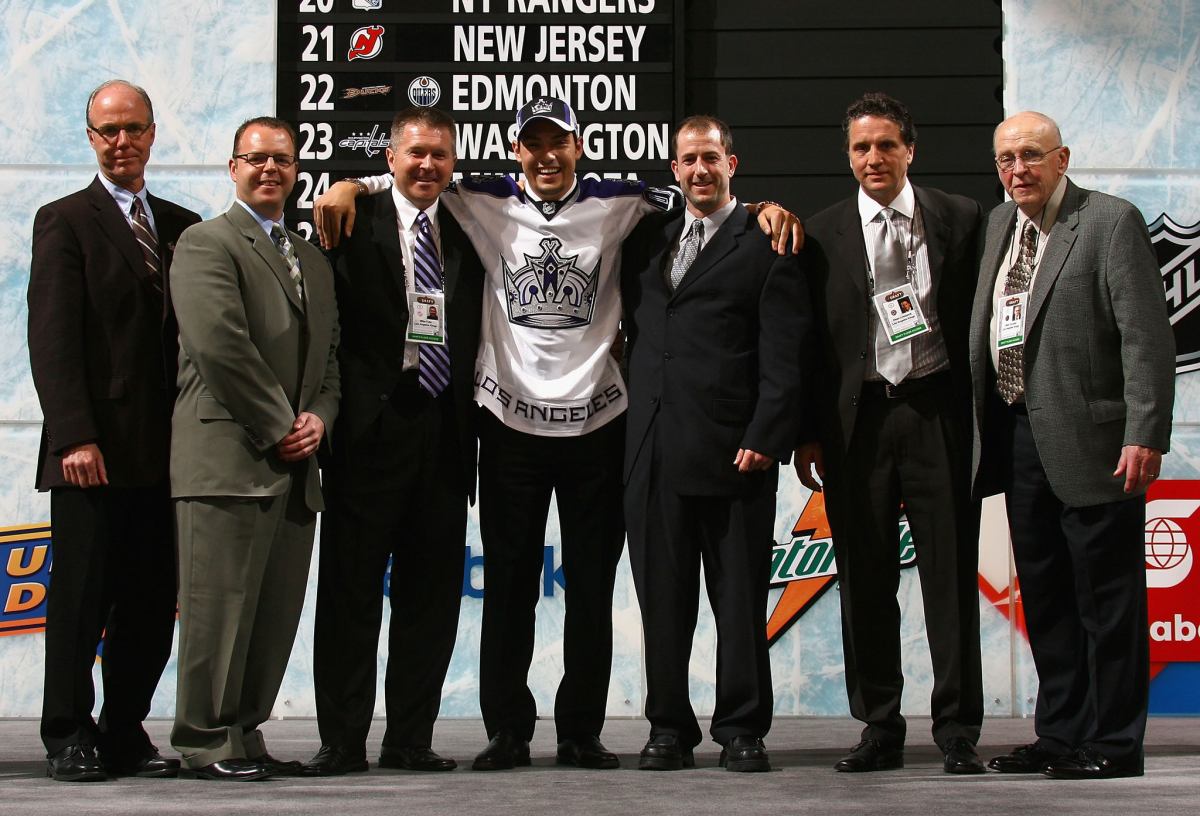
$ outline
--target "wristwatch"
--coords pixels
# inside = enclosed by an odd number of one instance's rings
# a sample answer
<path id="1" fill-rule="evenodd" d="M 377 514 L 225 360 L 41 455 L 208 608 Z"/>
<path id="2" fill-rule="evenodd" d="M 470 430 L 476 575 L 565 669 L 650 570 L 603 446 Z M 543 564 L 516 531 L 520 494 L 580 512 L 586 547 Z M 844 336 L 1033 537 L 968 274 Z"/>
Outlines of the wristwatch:
<path id="1" fill-rule="evenodd" d="M 341 181 L 355 184 L 358 189 L 358 195 L 365 196 L 369 194 L 369 191 L 365 184 L 358 178 L 346 178 L 339 180 Z"/>

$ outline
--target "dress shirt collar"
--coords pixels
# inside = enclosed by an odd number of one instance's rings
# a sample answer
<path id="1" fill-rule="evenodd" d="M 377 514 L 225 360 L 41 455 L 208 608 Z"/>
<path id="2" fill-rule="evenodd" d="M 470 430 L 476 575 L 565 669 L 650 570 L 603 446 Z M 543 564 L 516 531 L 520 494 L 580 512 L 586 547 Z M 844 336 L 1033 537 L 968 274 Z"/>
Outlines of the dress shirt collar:
<path id="1" fill-rule="evenodd" d="M 1048 235 L 1056 221 L 1067 187 L 1067 179 L 1065 174 L 1060 180 L 1055 190 L 1041 211 L 1031 218 L 1025 215 L 1021 209 L 1017 207 L 1017 228 L 1015 233 L 1018 242 L 1026 223 L 1032 221 L 1038 228 L 1042 239 Z"/>
<path id="2" fill-rule="evenodd" d="M 880 204 L 869 196 L 860 186 L 858 194 L 858 205 L 862 226 L 871 223 L 886 206 L 900 213 L 912 220 L 915 214 L 915 193 L 910 181 L 906 178 L 903 188 L 893 201 L 886 205 Z"/>
<path id="3" fill-rule="evenodd" d="M 694 222 L 699 221 L 703 222 L 704 234 L 702 246 L 706 245 L 730 216 L 738 204 L 737 198 L 732 198 L 725 206 L 702 218 L 697 218 L 689 209 L 685 208 L 685 215 L 683 229 L 679 239 L 681 245 L 688 235 Z"/>
<path id="4" fill-rule="evenodd" d="M 98 177 L 101 183 L 117 203 L 125 215 L 129 217 L 134 198 L 139 198 L 149 218 L 153 218 L 148 201 L 148 188 L 144 183 L 141 190 L 136 194 L 116 185 L 101 173 Z"/>
<path id="5" fill-rule="evenodd" d="M 394 184 L 392 190 L 392 196 L 401 230 L 407 233 L 412 233 L 415 220 L 421 211 L 398 191 Z M 428 215 L 433 236 L 437 236 L 439 232 L 437 215 L 439 209 L 440 199 L 436 199 L 431 205 L 423 211 Z"/>
<path id="6" fill-rule="evenodd" d="M 239 204 L 248 212 L 263 229 L 270 238 L 272 229 L 276 223 L 286 231 L 286 227 L 283 216 L 276 222 L 261 216 L 257 213 L 245 202 L 240 199 L 236 199 Z"/>

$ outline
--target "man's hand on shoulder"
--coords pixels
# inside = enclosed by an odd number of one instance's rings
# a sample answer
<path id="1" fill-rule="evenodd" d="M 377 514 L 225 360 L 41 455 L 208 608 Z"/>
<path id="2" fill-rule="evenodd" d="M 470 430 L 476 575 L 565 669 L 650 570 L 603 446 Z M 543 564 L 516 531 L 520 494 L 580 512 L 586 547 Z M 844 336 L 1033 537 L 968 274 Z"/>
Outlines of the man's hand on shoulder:
<path id="1" fill-rule="evenodd" d="M 109 484 L 103 455 L 96 443 L 84 443 L 66 448 L 62 463 L 64 478 L 72 485 L 83 488 L 94 487 Z"/>
<path id="2" fill-rule="evenodd" d="M 1134 445 L 1128 445 L 1123 447 L 1117 468 L 1113 475 L 1126 477 L 1124 492 L 1128 494 L 1143 492 L 1154 481 L 1158 478 L 1161 472 L 1162 452 L 1157 449 Z"/>
<path id="3" fill-rule="evenodd" d="M 804 227 L 800 225 L 800 219 L 772 201 L 764 201 L 758 204 L 749 204 L 745 206 L 758 215 L 758 225 L 765 235 L 771 235 L 771 248 L 781 255 L 787 255 L 788 238 L 792 238 L 792 254 L 800 255 L 800 248 L 804 246 Z"/>
<path id="4" fill-rule="evenodd" d="M 297 462 L 307 458 L 316 452 L 323 437 L 325 430 L 324 422 L 315 414 L 302 412 L 297 417 L 292 426 L 292 431 L 276 444 L 276 452 L 280 459 L 286 462 Z"/>
<path id="5" fill-rule="evenodd" d="M 337 246 L 342 235 L 349 237 L 352 232 L 356 214 L 355 199 L 359 192 L 358 184 L 346 181 L 340 181 L 335 183 L 315 201 L 313 209 L 315 229 L 324 248 L 331 249 Z"/>

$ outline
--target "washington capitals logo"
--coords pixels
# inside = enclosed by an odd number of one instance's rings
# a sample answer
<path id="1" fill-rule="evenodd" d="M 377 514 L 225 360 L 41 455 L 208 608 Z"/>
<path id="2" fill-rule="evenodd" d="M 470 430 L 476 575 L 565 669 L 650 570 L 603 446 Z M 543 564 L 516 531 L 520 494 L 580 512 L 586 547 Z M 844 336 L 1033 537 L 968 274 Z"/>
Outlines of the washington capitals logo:
<path id="1" fill-rule="evenodd" d="M 577 255 L 561 254 L 562 242 L 555 238 L 545 238 L 540 241 L 541 255 L 524 254 L 526 264 L 515 272 L 511 271 L 505 260 L 501 257 L 506 289 L 510 322 L 532 328 L 551 329 L 572 327 L 590 324 L 595 303 L 599 266 L 599 259 L 591 272 L 585 272 L 576 265 Z"/>
<path id="2" fill-rule="evenodd" d="M 348 60 L 352 61 L 356 59 L 371 59 L 378 55 L 382 49 L 382 37 L 385 27 L 378 25 L 359 27 L 350 38 L 351 45 L 348 54 Z"/>

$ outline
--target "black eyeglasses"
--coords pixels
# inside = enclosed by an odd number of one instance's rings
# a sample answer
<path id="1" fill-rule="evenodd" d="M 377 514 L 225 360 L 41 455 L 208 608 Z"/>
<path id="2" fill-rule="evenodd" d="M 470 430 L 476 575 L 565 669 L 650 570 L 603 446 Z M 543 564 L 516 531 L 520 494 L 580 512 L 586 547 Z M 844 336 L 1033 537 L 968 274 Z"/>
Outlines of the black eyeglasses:
<path id="1" fill-rule="evenodd" d="M 288 154 L 270 154 L 254 152 L 250 153 L 234 155 L 233 158 L 243 160 L 257 168 L 264 168 L 269 160 L 273 160 L 276 167 L 283 170 L 290 168 L 296 161 L 296 157 Z"/>
<path id="2" fill-rule="evenodd" d="M 1060 146 L 1044 152 L 1029 149 L 1022 151 L 1017 155 L 1006 154 L 995 157 L 995 163 L 1002 172 L 1012 172 L 1018 157 L 1026 167 L 1034 167 L 1042 164 L 1050 154 L 1064 147 Z"/>
<path id="3" fill-rule="evenodd" d="M 110 124 L 105 124 L 98 127 L 91 126 L 89 122 L 87 128 L 109 142 L 115 141 L 123 130 L 130 139 L 137 139 L 147 133 L 153 124 L 132 123 L 124 125 Z"/>

